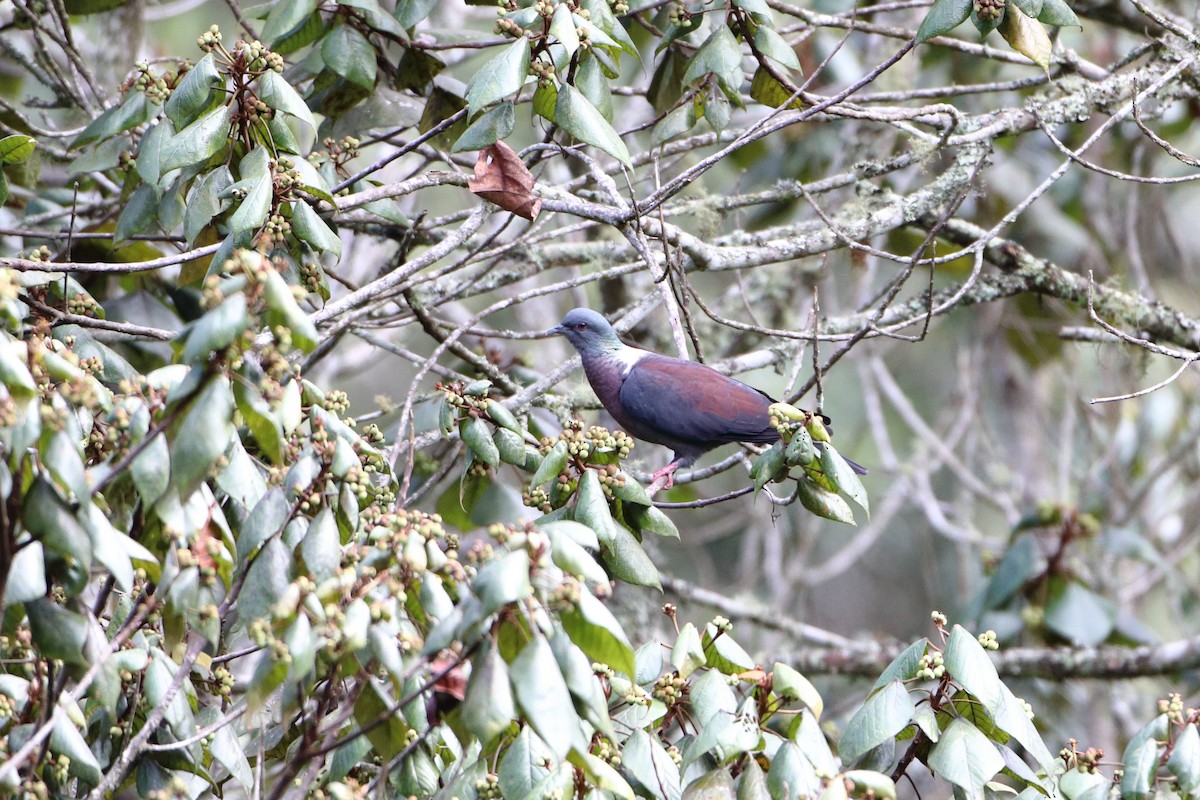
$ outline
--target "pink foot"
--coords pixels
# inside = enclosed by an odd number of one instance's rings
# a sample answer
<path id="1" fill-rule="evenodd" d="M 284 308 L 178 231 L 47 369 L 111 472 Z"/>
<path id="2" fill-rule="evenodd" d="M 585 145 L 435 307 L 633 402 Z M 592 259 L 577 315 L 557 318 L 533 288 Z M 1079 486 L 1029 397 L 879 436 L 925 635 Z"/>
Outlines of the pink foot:
<path id="1" fill-rule="evenodd" d="M 674 480 L 673 475 L 679 466 L 673 462 L 652 474 L 652 482 L 649 488 L 649 493 L 652 494 L 660 490 L 670 490 L 673 486 Z"/>

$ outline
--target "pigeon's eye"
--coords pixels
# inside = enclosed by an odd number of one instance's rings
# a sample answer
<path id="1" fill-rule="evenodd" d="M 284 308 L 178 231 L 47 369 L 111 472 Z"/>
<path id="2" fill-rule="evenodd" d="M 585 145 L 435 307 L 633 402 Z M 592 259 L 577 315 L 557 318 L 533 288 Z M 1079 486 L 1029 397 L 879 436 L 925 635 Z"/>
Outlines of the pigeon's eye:
<path id="1" fill-rule="evenodd" d="M 583 322 L 579 322 L 574 326 L 577 331 L 583 331 L 587 329 L 587 324 Z"/>

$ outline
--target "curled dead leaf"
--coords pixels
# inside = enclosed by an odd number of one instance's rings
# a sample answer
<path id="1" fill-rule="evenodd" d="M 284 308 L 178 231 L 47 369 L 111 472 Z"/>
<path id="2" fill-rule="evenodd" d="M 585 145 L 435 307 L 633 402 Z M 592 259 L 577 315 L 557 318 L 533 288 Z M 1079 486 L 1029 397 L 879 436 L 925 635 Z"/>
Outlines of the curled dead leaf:
<path id="1" fill-rule="evenodd" d="M 540 199 L 533 192 L 535 181 L 532 174 L 512 148 L 501 140 L 480 151 L 474 170 L 474 176 L 468 180 L 468 189 L 486 200 L 525 219 L 532 220 L 539 214 L 541 205 Z"/>
<path id="2" fill-rule="evenodd" d="M 1007 6 L 1004 18 L 999 28 L 1001 35 L 1013 49 L 1029 58 L 1044 70 L 1048 72 L 1053 45 L 1044 27 L 1036 20 L 1029 17 L 1018 8 L 1015 3 L 1009 2 Z"/>

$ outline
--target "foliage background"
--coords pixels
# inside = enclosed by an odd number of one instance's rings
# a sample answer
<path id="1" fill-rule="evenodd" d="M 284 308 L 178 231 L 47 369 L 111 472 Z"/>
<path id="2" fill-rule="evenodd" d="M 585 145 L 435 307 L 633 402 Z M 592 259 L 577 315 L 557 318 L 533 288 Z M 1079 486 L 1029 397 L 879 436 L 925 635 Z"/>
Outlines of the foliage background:
<path id="1" fill-rule="evenodd" d="M 637 778 L 641 739 L 615 778 L 604 770 L 635 728 L 679 744 L 690 779 L 728 774 L 745 787 L 760 760 L 770 793 L 890 791 L 874 777 L 829 781 L 854 763 L 941 794 L 1003 791 L 930 755 L 931 734 L 966 719 L 985 739 L 954 731 L 977 762 L 1012 735 L 1042 775 L 1000 778 L 1018 790 L 1097 794 L 1124 760 L 1126 795 L 1195 791 L 1200 772 L 1196 727 L 1197 613 L 1195 352 L 1194 117 L 1196 33 L 1186 9 L 1111 2 L 1000 5 L 1009 26 L 981 40 L 968 24 L 995 12 L 992 4 L 584 3 L 591 17 L 518 3 L 504 20 L 546 36 L 514 43 L 490 6 L 424 2 L 278 3 L 253 12 L 233 4 L 51 3 L 1 4 L 5 282 L 4 666 L 6 790 L 73 796 L 116 790 L 171 793 L 320 791 L 488 794 L 487 773 L 509 752 L 539 763 L 535 733 L 555 747 L 545 791 L 662 794 Z M 602 309 L 642 345 L 712 361 L 758 387 L 834 416 L 837 448 L 867 465 L 871 515 L 853 528 L 784 503 L 795 481 L 739 497 L 756 454 L 723 449 L 661 501 L 683 505 L 650 520 L 591 467 L 620 464 L 630 493 L 667 455 L 642 443 L 624 460 L 610 441 L 561 471 L 601 492 L 556 497 L 605 544 L 593 560 L 587 532 L 528 535 L 518 526 L 538 463 L 518 440 L 505 465 L 483 470 L 509 419 L 459 388 L 449 433 L 438 430 L 445 397 L 432 384 L 490 380 L 492 401 L 518 415 L 510 434 L 555 437 L 573 413 L 606 424 L 563 342 L 534 338 L 575 304 Z M 774 694 L 752 674 L 735 687 L 769 732 L 751 742 L 693 711 L 692 730 L 665 711 L 672 673 L 732 717 L 714 678 L 780 661 L 817 685 Z M 875 682 L 905 643 L 928 634 L 935 607 L 973 631 L 998 633 L 997 678 L 960 634 L 947 678 L 900 656 L 911 695 Z M 531 223 L 469 192 L 477 151 L 502 138 L 531 166 L 542 213 Z M 603 704 L 569 652 L 617 668 L 648 642 L 641 682 L 664 706 L 604 740 L 577 741 L 630 711 L 618 691 Z M 960 707 L 923 727 L 900 697 L 1002 697 L 999 679 L 1032 705 L 1048 752 L 1079 741 L 1056 773 L 997 699 L 983 721 Z M 465 703 L 446 725 L 416 709 L 472 694 L 449 683 L 512 672 L 509 708 Z M 824 723 L 845 764 L 823 754 L 811 730 L 767 725 L 762 710 L 781 701 Z M 216 23 L 237 63 L 179 72 L 179 59 L 204 64 L 193 40 Z M 536 712 L 520 687 L 570 683 L 577 714 Z M 713 611 L 734 622 L 735 656 L 695 647 Z M 894 722 L 861 731 L 872 683 Z M 275 52 L 236 46 L 240 18 Z M 1099 779 L 1087 770 L 1090 745 L 1110 754 Z M 734 740 L 686 749 L 707 728 Z M 279 270 L 241 253 L 234 246 L 267 251 Z M 654 642 L 669 647 L 658 687 Z M 578 591 L 619 610 L 612 621 Z M 610 594 L 592 570 L 620 579 Z M 632 585 L 662 580 L 666 596 Z"/>

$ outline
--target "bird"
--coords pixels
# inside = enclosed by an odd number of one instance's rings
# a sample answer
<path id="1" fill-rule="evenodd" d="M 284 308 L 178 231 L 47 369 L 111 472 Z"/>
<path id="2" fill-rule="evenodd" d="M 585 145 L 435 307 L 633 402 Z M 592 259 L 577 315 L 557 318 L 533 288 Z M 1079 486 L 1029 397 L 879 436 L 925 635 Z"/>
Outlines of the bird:
<path id="1" fill-rule="evenodd" d="M 780 439 L 780 433 L 771 425 L 769 407 L 775 402 L 769 395 L 742 382 L 726 376 L 701 363 L 659 354 L 625 344 L 602 314 L 587 308 L 574 308 L 545 335 L 563 335 L 579 353 L 587 380 L 608 413 L 631 435 L 642 440 L 666 446 L 673 451 L 671 462 L 652 474 L 652 485 L 672 488 L 676 470 L 691 466 L 701 455 L 721 445 L 735 442 L 770 444 Z M 846 460 L 857 473 L 866 474 L 864 467 Z"/>

